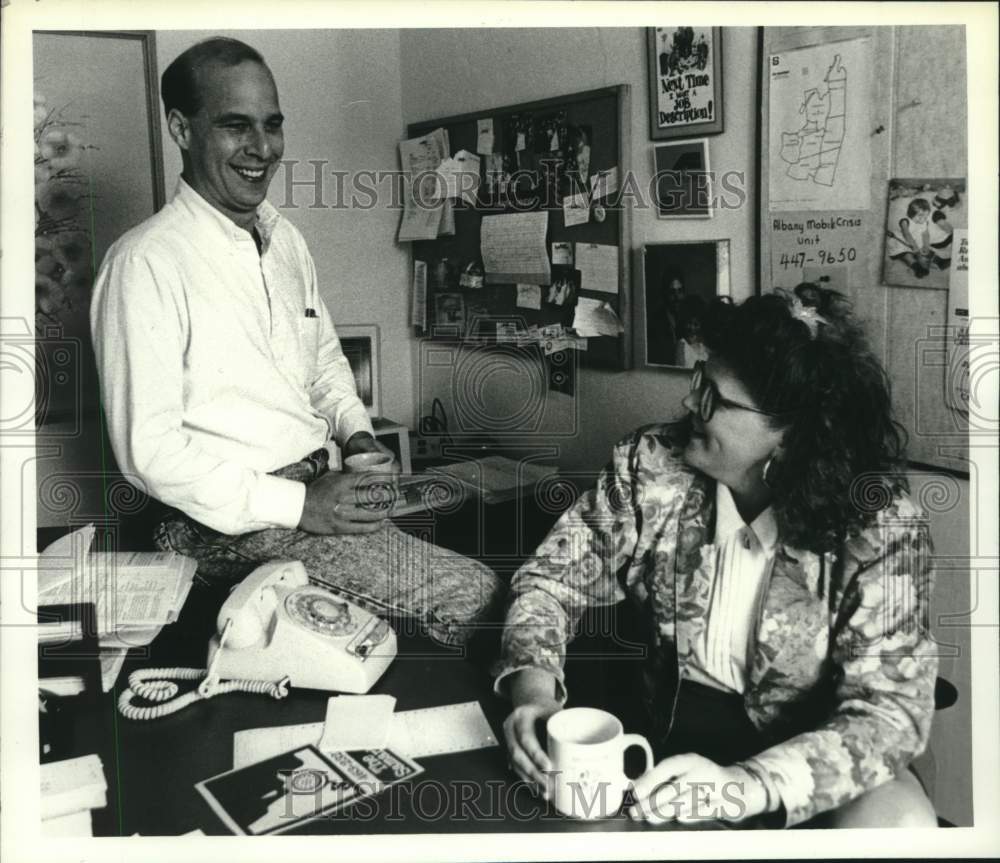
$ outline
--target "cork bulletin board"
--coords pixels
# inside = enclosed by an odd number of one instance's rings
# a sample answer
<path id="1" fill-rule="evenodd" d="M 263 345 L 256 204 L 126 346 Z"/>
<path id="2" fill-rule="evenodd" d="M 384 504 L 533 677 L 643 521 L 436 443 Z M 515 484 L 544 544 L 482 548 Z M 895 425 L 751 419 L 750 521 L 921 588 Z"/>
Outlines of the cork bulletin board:
<path id="1" fill-rule="evenodd" d="M 427 262 L 427 327 L 417 332 L 424 337 L 469 345 L 499 344 L 531 326 L 573 325 L 575 304 L 581 300 L 607 302 L 625 329 L 619 334 L 587 337 L 585 350 L 577 350 L 579 365 L 616 370 L 632 367 L 632 306 L 630 270 L 628 208 L 619 205 L 617 193 L 592 200 L 586 220 L 567 226 L 559 175 L 550 180 L 543 162 L 584 142 L 589 163 L 579 168 L 589 179 L 599 172 L 615 168 L 620 179 L 628 173 L 630 113 L 629 86 L 620 85 L 537 101 L 498 107 L 410 124 L 406 132 L 410 140 L 442 128 L 448 132 L 450 154 L 481 151 L 481 122 L 489 121 L 493 153 L 507 157 L 506 169 L 520 184 L 515 195 L 480 195 L 475 202 L 456 201 L 454 208 L 455 235 L 412 242 L 413 260 Z M 484 219 L 492 216 L 526 212 L 547 213 L 545 245 L 551 267 L 550 279 L 535 286 L 486 279 L 470 287 L 460 279 L 480 259 Z M 605 290 L 594 291 L 578 275 L 582 246 L 586 251 L 617 249 L 617 265 L 604 266 Z M 575 251 L 573 264 L 564 264 L 555 255 L 554 244 Z M 488 154 L 480 152 L 481 193 L 487 189 Z M 536 288 L 535 302 L 524 303 L 524 290 Z M 550 301 L 562 292 L 567 299 L 561 304 Z"/>

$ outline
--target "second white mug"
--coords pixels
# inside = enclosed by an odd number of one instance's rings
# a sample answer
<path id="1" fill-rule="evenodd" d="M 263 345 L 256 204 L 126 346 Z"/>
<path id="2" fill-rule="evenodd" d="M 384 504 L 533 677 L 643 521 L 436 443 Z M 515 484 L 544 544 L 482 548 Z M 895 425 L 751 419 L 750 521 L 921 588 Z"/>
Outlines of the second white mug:
<path id="1" fill-rule="evenodd" d="M 642 735 L 625 734 L 621 722 L 613 714 L 594 708 L 567 708 L 554 714 L 547 720 L 548 752 L 554 770 L 553 804 L 559 812 L 569 817 L 587 820 L 611 817 L 618 812 L 630 781 L 624 772 L 624 753 L 630 746 L 640 746 L 645 754 L 644 772 L 653 766 L 654 759 L 650 744 Z"/>

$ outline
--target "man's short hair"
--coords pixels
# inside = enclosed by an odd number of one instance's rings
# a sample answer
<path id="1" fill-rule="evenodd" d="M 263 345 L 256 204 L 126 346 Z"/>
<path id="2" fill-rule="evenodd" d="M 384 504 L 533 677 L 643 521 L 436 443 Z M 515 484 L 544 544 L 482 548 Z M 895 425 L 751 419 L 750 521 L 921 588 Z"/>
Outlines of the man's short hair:
<path id="1" fill-rule="evenodd" d="M 247 61 L 256 62 L 267 68 L 265 61 L 258 51 L 241 41 L 226 37 L 213 37 L 195 44 L 174 59 L 164 72 L 161 79 L 161 95 L 166 115 L 175 108 L 188 117 L 197 113 L 201 106 L 201 100 L 197 77 L 199 69 L 209 63 L 218 63 L 228 67 Z"/>

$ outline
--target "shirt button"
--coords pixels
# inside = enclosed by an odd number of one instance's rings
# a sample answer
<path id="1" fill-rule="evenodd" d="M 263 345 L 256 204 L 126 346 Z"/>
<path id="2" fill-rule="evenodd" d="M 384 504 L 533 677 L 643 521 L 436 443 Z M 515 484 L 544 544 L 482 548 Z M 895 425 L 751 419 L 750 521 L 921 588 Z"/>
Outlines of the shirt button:
<path id="1" fill-rule="evenodd" d="M 751 547 L 751 542 L 748 536 L 744 535 L 743 540 L 743 545 L 746 550 L 749 550 Z"/>

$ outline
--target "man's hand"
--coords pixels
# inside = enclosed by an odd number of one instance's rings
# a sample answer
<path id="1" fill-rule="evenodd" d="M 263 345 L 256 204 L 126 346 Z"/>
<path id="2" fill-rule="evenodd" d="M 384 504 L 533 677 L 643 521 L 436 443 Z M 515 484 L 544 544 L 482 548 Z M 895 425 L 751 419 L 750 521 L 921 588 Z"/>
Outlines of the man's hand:
<path id="1" fill-rule="evenodd" d="M 374 452 L 384 453 L 393 459 L 392 463 L 383 470 L 380 469 L 380 473 L 387 473 L 395 475 L 400 474 L 400 466 L 395 457 L 395 453 L 367 432 L 357 432 L 349 438 L 342 448 L 342 458 L 346 458 L 359 453 Z"/>
<path id="2" fill-rule="evenodd" d="M 298 527 L 303 531 L 322 535 L 373 533 L 381 528 L 388 511 L 365 506 L 366 496 L 365 487 L 372 482 L 372 474 L 346 474 L 338 472 L 328 472 L 307 486 L 303 511 Z"/>
<path id="3" fill-rule="evenodd" d="M 630 817 L 658 825 L 674 820 L 684 823 L 711 821 L 740 821 L 763 813 L 767 807 L 767 792 L 760 782 L 740 766 L 723 767 L 704 757 L 693 753 L 667 757 L 634 781 L 632 793 L 637 802 L 627 810 Z"/>

